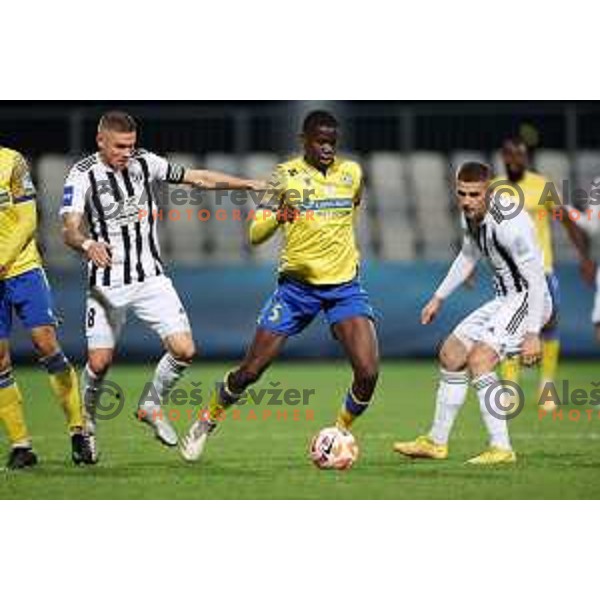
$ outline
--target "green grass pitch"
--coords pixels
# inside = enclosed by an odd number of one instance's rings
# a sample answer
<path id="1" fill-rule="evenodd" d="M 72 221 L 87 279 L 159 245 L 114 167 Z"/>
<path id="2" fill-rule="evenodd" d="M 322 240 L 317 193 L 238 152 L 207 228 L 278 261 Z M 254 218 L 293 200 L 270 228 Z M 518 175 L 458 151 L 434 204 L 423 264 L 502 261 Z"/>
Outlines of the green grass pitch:
<path id="1" fill-rule="evenodd" d="M 15 370 L 26 400 L 26 411 L 40 463 L 32 472 L 0 472 L 0 499 L 129 499 L 201 499 L 248 498 L 351 499 L 600 498 L 600 420 L 595 409 L 591 421 L 582 406 L 580 421 L 569 420 L 568 412 L 563 409 L 563 420 L 539 419 L 534 394 L 537 377 L 529 371 L 522 380 L 530 401 L 523 412 L 511 423 L 512 440 L 520 459 L 516 465 L 492 468 L 465 466 L 464 461 L 484 448 L 486 438 L 475 397 L 471 393 L 452 437 L 449 460 L 437 462 L 412 462 L 391 452 L 393 440 L 408 439 L 427 430 L 432 414 L 437 374 L 435 362 L 384 362 L 376 402 L 354 428 L 362 455 L 352 469 L 346 472 L 318 471 L 307 459 L 307 447 L 312 434 L 333 421 L 349 379 L 349 368 L 342 362 L 316 363 L 280 362 L 268 372 L 259 390 L 276 381 L 282 388 L 316 389 L 307 406 L 296 407 L 298 421 L 294 421 L 293 406 L 244 406 L 240 411 L 238 421 L 229 416 L 209 442 L 201 463 L 185 464 L 175 450 L 162 447 L 147 429 L 132 417 L 136 396 L 152 375 L 152 366 L 116 366 L 109 377 L 125 389 L 126 407 L 116 419 L 100 423 L 98 437 L 102 462 L 91 468 L 71 466 L 63 418 L 48 386 L 45 374 L 38 369 L 21 367 Z M 595 363 L 562 363 L 559 378 L 568 378 L 572 385 L 591 390 L 591 382 L 598 378 Z M 191 391 L 191 382 L 203 381 L 203 394 L 212 382 L 217 381 L 229 365 L 198 362 L 180 387 Z M 183 405 L 176 426 L 181 433 L 190 425 Z M 6 438 L 0 437 L 0 460 L 5 463 L 7 450 Z M 274 418 L 276 410 L 288 410 L 288 421 Z M 273 416 L 264 419 L 262 410 L 272 410 Z"/>

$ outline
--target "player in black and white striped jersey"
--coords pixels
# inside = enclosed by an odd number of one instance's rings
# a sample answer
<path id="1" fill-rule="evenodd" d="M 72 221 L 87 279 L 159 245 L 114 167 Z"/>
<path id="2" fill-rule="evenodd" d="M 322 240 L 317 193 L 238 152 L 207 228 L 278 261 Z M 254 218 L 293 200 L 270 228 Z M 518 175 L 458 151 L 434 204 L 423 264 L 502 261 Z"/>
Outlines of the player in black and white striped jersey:
<path id="1" fill-rule="evenodd" d="M 166 351 L 156 368 L 153 384 L 156 393 L 140 401 L 142 419 L 153 427 L 159 440 L 172 447 L 177 444 L 177 435 L 168 421 L 160 418 L 156 399 L 161 400 L 171 391 L 193 359 L 195 348 L 187 314 L 171 281 L 165 274 L 156 230 L 154 182 L 182 183 L 205 188 L 257 189 L 265 187 L 264 183 L 206 170 L 186 169 L 152 153 L 136 149 L 137 127 L 134 119 L 126 113 L 114 111 L 104 114 L 99 122 L 97 138 L 98 152 L 76 163 L 66 179 L 61 213 L 63 221 L 63 236 L 66 244 L 84 255 L 87 260 L 89 282 L 86 306 L 86 331 L 88 358 L 83 377 L 85 402 L 92 441 L 95 445 L 95 409 L 103 381 L 112 363 L 115 346 L 130 311 L 159 334 Z"/>
<path id="2" fill-rule="evenodd" d="M 421 322 L 426 326 L 438 315 L 446 298 L 468 279 L 480 258 L 484 258 L 493 273 L 496 297 L 471 313 L 457 325 L 444 342 L 439 355 L 441 366 L 434 421 L 430 434 L 409 442 L 398 442 L 393 446 L 397 452 L 415 458 L 446 459 L 448 454 L 448 439 L 456 417 L 467 396 L 469 379 L 479 398 L 482 417 L 491 441 L 488 449 L 468 462 L 472 464 L 495 464 L 515 462 L 516 458 L 511 445 L 507 424 L 508 410 L 505 387 L 497 378 L 494 370 L 500 360 L 507 356 L 520 354 L 524 365 L 533 365 L 539 360 L 541 352 L 540 331 L 552 317 L 553 305 L 545 276 L 541 249 L 537 242 L 533 222 L 525 210 L 506 209 L 490 192 L 491 168 L 480 162 L 467 162 L 458 169 L 456 180 L 457 203 L 463 218 L 463 242 L 461 250 L 444 279 L 422 311 Z M 490 404 L 494 398 L 500 398 L 499 407 Z M 505 217 L 505 212 L 510 213 L 511 219 Z"/>

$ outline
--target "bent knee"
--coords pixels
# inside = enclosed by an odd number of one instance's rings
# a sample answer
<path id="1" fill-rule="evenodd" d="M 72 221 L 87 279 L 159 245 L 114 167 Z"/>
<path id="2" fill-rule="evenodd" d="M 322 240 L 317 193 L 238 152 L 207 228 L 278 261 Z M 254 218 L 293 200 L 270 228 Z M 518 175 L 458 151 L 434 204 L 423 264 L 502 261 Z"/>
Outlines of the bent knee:
<path id="1" fill-rule="evenodd" d="M 494 349 L 488 346 L 482 344 L 480 345 L 476 345 L 469 354 L 467 362 L 470 373 L 474 376 L 481 375 L 493 371 L 499 361 L 499 357 Z"/>
<path id="2" fill-rule="evenodd" d="M 176 348 L 173 348 L 170 352 L 174 359 L 179 362 L 186 363 L 191 363 L 196 355 L 196 349 L 193 342 L 188 344 L 184 344 Z"/>
<path id="3" fill-rule="evenodd" d="M 441 347 L 438 356 L 439 362 L 442 368 L 448 371 L 454 372 L 464 370 L 466 366 L 467 360 L 466 349 L 462 343 L 462 342 L 448 338 Z"/>
<path id="4" fill-rule="evenodd" d="M 35 350 L 40 357 L 49 357 L 60 351 L 60 347 L 53 329 L 48 332 L 32 338 L 32 342 Z"/>
<path id="5" fill-rule="evenodd" d="M 8 371 L 12 368 L 12 365 L 10 355 L 7 351 L 6 353 L 0 353 L 0 373 Z"/>
<path id="6" fill-rule="evenodd" d="M 88 357 L 87 366 L 92 373 L 98 378 L 104 377 L 112 364 L 113 357 L 112 353 L 101 352 L 103 353 L 91 353 Z"/>

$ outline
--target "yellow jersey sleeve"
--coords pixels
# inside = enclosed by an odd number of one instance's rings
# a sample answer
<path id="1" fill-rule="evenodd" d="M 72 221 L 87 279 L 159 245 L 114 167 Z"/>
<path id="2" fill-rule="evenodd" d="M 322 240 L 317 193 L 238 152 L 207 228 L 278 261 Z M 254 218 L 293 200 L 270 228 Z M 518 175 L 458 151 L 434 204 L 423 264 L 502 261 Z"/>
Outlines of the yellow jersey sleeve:
<path id="1" fill-rule="evenodd" d="M 36 200 L 36 192 L 27 163 L 21 154 L 16 153 L 10 186 L 14 204 L 30 201 Z"/>
<path id="2" fill-rule="evenodd" d="M 41 266 L 41 261 L 35 240 L 35 234 L 37 227 L 36 193 L 27 163 L 20 153 L 2 147 L 0 154 L 0 265 L 5 269 L 0 278 L 7 279 Z"/>

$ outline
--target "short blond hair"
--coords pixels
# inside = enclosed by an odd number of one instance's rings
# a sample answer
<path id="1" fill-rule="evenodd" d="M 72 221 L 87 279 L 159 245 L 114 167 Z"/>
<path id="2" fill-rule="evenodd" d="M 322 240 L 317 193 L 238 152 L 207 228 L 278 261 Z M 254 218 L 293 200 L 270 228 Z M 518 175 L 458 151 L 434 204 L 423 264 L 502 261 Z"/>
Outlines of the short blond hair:
<path id="1" fill-rule="evenodd" d="M 137 131 L 137 125 L 135 119 L 130 115 L 122 111 L 109 111 L 101 116 L 98 125 L 98 132 L 105 131 L 113 131 L 119 133 L 131 133 Z"/>

